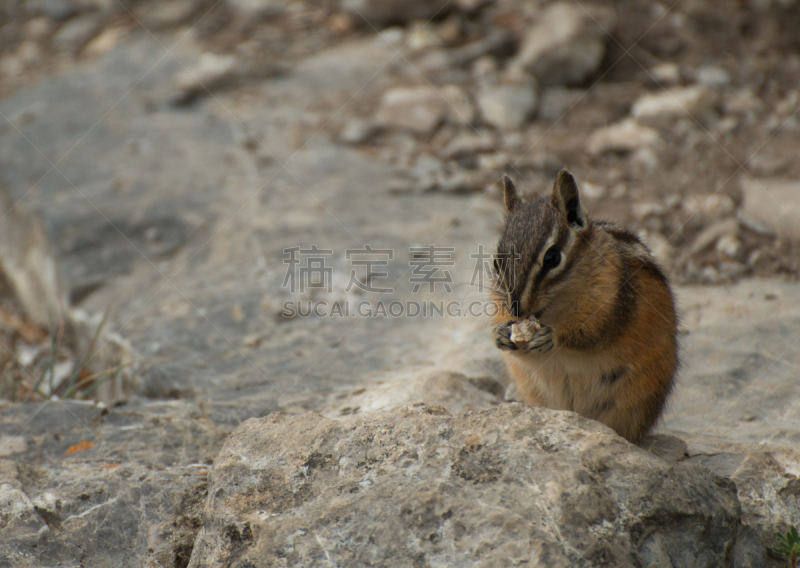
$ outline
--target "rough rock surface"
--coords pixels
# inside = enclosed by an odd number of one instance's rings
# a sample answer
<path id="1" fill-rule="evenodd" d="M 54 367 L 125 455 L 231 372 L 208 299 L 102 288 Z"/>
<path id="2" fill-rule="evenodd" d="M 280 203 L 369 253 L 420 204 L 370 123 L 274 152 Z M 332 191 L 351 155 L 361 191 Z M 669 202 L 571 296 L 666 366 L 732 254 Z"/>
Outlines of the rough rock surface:
<path id="1" fill-rule="evenodd" d="M 569 413 L 535 409 L 514 402 L 489 411 L 451 417 L 442 407 L 407 407 L 350 421 L 332 421 L 313 415 L 275 415 L 245 422 L 227 441 L 210 472 L 209 495 L 190 566 L 395 565 L 510 566 L 520 562 L 551 566 L 715 566 L 730 565 L 740 511 L 733 484 L 701 468 L 670 464 L 625 442 L 604 426 Z"/>
<path id="2" fill-rule="evenodd" d="M 226 431 L 202 417 L 203 413 L 195 404 L 181 402 L 128 406 L 125 411 L 109 414 L 106 408 L 84 403 L 69 402 L 21 405 L 3 410 L 0 431 L 24 438 L 28 443 L 0 462 L 0 566 L 129 566 L 134 562 L 143 566 L 185 566 L 190 556 L 206 494 L 208 467 Z"/>
<path id="3" fill-rule="evenodd" d="M 769 549 L 774 534 L 800 522 L 800 510 L 797 506 L 797 465 L 800 461 L 798 422 L 800 415 L 800 386 L 796 380 L 796 371 L 800 363 L 796 327 L 800 321 L 800 293 L 796 285 L 782 282 L 754 280 L 731 287 L 710 288 L 692 287 L 679 290 L 678 300 L 687 334 L 681 340 L 684 370 L 659 431 L 685 439 L 690 462 L 698 463 L 736 482 L 742 509 L 743 527 L 755 527 Z M 762 545 L 751 550 L 753 554 L 765 553 Z"/>

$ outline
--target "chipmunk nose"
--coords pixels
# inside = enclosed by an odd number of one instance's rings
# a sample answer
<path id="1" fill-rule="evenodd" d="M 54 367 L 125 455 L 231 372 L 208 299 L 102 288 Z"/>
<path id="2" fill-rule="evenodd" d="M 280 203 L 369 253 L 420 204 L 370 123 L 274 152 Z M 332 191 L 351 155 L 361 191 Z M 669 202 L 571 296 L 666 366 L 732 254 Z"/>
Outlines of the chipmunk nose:
<path id="1" fill-rule="evenodd" d="M 516 318 L 520 317 L 521 307 L 520 301 L 518 300 L 512 300 L 511 304 L 510 309 L 512 316 Z"/>

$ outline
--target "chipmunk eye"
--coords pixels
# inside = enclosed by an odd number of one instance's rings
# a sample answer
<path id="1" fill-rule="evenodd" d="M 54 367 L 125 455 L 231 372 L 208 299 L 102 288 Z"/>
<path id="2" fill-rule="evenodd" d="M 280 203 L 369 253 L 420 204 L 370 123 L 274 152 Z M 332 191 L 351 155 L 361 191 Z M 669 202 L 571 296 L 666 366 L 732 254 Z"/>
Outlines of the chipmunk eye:
<path id="1" fill-rule="evenodd" d="M 548 249 L 545 254 L 543 258 L 543 270 L 548 270 L 553 268 L 559 265 L 561 260 L 561 253 L 557 247 L 553 246 Z"/>

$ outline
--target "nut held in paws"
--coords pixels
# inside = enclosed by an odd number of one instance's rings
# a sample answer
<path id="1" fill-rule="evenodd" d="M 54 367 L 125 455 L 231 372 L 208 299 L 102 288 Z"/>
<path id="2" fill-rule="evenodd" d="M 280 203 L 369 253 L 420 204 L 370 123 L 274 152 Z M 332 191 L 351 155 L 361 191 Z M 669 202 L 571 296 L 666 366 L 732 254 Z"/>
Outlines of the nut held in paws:
<path id="1" fill-rule="evenodd" d="M 532 341 L 534 336 L 541 326 L 537 320 L 532 318 L 528 318 L 516 323 L 512 325 L 510 338 L 512 342 L 517 343 L 523 342 L 526 343 Z"/>

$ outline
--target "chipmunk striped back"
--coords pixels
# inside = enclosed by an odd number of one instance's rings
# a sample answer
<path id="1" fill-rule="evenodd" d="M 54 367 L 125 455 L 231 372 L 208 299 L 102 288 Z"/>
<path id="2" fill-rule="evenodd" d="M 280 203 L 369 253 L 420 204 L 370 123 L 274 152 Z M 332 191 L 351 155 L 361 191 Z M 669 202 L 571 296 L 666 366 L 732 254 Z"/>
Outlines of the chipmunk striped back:
<path id="1" fill-rule="evenodd" d="M 591 221 L 583 208 L 574 178 L 565 170 L 560 173 L 549 197 L 523 202 L 510 179 L 505 178 L 505 201 L 508 215 L 495 260 L 497 284 L 493 297 L 498 309 L 493 328 L 493 339 L 505 356 L 507 366 L 524 402 L 533 405 L 574 411 L 607 424 L 629 440 L 638 441 L 657 422 L 669 395 L 678 363 L 676 334 L 677 324 L 673 297 L 666 277 L 642 242 L 633 234 L 613 223 Z"/>

